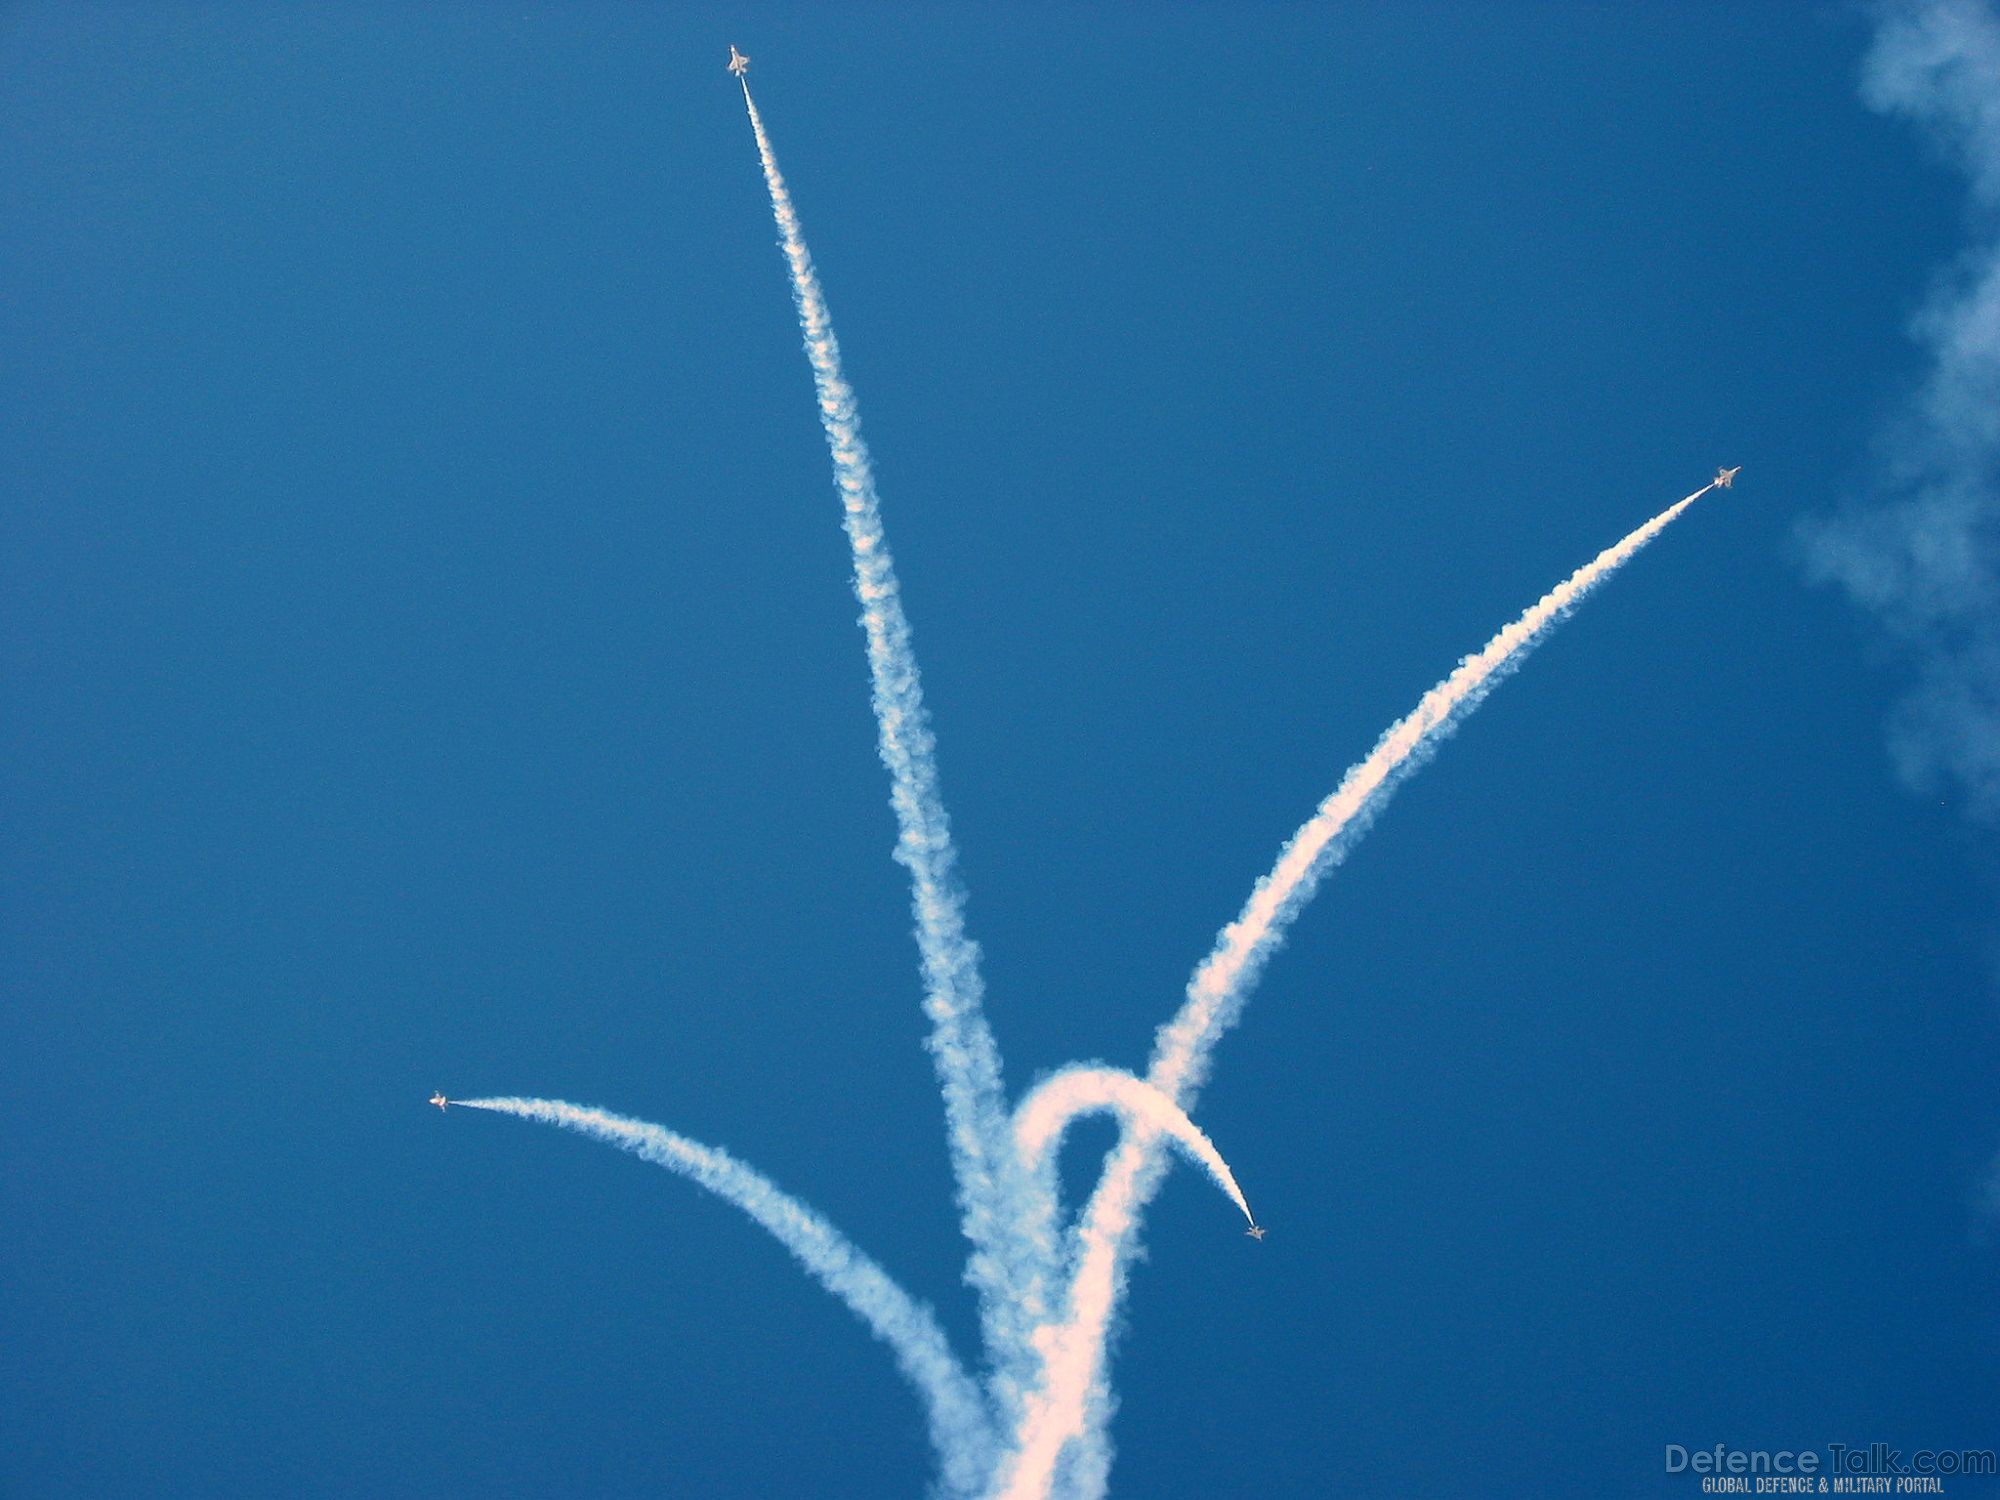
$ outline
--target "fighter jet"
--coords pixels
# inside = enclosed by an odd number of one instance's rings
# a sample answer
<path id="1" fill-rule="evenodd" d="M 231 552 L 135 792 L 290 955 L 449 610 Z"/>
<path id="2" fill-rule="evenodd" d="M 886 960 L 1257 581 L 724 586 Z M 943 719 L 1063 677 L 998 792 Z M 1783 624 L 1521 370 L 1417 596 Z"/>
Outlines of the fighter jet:
<path id="1" fill-rule="evenodd" d="M 727 70 L 736 76 L 741 77 L 746 74 L 750 61 L 748 57 L 739 53 L 732 43 L 730 49 L 730 59 L 727 65 Z"/>
<path id="2" fill-rule="evenodd" d="M 440 1091 L 433 1095 L 428 1102 L 444 1111 L 450 1102 Z"/>
<path id="3" fill-rule="evenodd" d="M 1730 468 L 1719 468 L 1712 483 L 1715 488 L 1728 488 L 1732 486 L 1734 478 L 1740 471 L 1740 466 Z"/>
<path id="4" fill-rule="evenodd" d="M 1253 1224 L 1245 1232 L 1246 1236 L 1261 1242 L 1268 1232 L 1264 1227 Z"/>

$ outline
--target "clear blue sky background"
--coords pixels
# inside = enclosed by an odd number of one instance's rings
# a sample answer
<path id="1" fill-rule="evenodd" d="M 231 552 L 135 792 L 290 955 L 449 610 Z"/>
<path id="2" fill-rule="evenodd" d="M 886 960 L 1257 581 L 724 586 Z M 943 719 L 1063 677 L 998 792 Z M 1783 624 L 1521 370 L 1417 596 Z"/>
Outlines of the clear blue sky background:
<path id="1" fill-rule="evenodd" d="M 1199 1111 L 1274 1231 L 1253 1247 L 1212 1189 L 1184 1172 L 1158 1203 L 1119 1355 L 1116 1494 L 1670 1495 L 1663 1445 L 1993 1444 L 2000 1248 L 1973 1200 L 1999 1139 L 1988 852 L 1947 807 L 1898 792 L 1880 744 L 1902 673 L 1840 597 L 1802 584 L 1793 528 L 1865 485 L 1872 432 L 1922 364 L 1902 327 L 1961 238 L 1960 183 L 1854 96 L 1862 21 L 1805 4 L 1125 8 L 41 5 L 0 16 L 0 767 L 7 790 L 0 917 L 0 1490 L 11 1495 L 914 1496 L 930 1472 L 918 1410 L 880 1347 L 737 1214 L 632 1158 L 508 1120 L 425 1110 L 430 1091 L 549 1093 L 632 1112 L 729 1145 L 823 1208 L 971 1339 L 941 1131 L 836 509 L 762 184 L 723 47 L 742 45 L 821 265 L 880 470 L 1012 1084 L 1074 1057 L 1136 1065 L 1212 934 L 1343 767 L 1461 655 L 1583 559 L 1729 462 L 1746 468 L 1589 605 L 1398 799 L 1275 964 Z"/>

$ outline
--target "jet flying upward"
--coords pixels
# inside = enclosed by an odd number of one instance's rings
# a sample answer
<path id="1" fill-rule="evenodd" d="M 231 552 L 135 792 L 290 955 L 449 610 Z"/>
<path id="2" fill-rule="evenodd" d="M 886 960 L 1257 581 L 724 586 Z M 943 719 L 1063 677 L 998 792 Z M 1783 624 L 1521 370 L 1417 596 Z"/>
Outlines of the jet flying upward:
<path id="1" fill-rule="evenodd" d="M 748 57 L 739 53 L 733 44 L 730 44 L 730 57 L 727 67 L 728 71 L 736 76 L 741 77 L 746 74 L 750 61 Z"/>
<path id="2" fill-rule="evenodd" d="M 1734 478 L 1740 471 L 1740 466 L 1725 469 L 1719 468 L 1712 483 L 1715 488 L 1728 488 L 1732 486 Z"/>
<path id="3" fill-rule="evenodd" d="M 427 1102 L 438 1107 L 442 1113 L 450 1102 L 442 1093 L 438 1091 Z"/>

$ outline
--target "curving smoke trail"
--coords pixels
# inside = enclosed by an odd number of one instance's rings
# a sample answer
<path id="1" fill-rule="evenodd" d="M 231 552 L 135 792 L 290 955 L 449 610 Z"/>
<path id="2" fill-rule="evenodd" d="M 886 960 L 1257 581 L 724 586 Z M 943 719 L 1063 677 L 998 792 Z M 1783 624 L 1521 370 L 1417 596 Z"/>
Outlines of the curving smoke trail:
<path id="1" fill-rule="evenodd" d="M 1055 1491 L 1092 1500 L 1103 1494 L 1109 1467 L 1107 1339 L 1122 1296 L 1140 1218 L 1166 1170 L 1162 1145 L 1173 1144 L 1204 1168 L 1250 1220 L 1250 1209 L 1225 1160 L 1187 1114 L 1208 1074 L 1212 1053 L 1301 909 L 1402 783 L 1570 611 L 1713 486 L 1696 491 L 1595 557 L 1459 665 L 1379 740 L 1292 838 L 1191 978 L 1183 1007 L 1158 1033 L 1147 1078 L 1099 1065 L 1069 1067 L 1042 1081 L 1008 1116 L 998 1049 L 984 1016 L 977 947 L 968 939 L 928 722 L 853 393 L 844 378 L 824 296 L 767 134 L 745 80 L 743 93 L 786 259 L 852 551 L 883 763 L 890 772 L 898 835 L 895 856 L 910 872 L 934 1062 L 943 1087 L 951 1154 L 970 1253 L 966 1279 L 978 1292 L 990 1366 L 983 1394 L 955 1357 L 934 1317 L 820 1217 L 727 1153 L 640 1121 L 557 1101 L 487 1097 L 464 1105 L 556 1124 L 616 1145 L 684 1175 L 744 1209 L 882 1337 L 925 1400 L 946 1486 L 954 1495 L 1036 1500 Z M 1082 1113 L 1114 1111 L 1123 1128 L 1090 1200 L 1059 1247 L 1056 1157 L 1064 1131 Z"/>
<path id="2" fill-rule="evenodd" d="M 1427 762 L 1442 741 L 1577 604 L 1710 490 L 1713 481 L 1656 516 L 1577 570 L 1429 691 L 1410 714 L 1393 724 L 1285 845 L 1273 869 L 1259 881 L 1238 918 L 1222 930 L 1212 951 L 1195 971 L 1181 1011 L 1157 1033 L 1148 1081 L 1186 1110 L 1207 1078 L 1213 1046 L 1240 1015 L 1251 987 L 1322 879 L 1363 835 L 1401 782 Z M 1031 1335 L 1044 1362 L 1041 1380 L 1025 1394 L 1014 1454 L 999 1493 L 1013 1500 L 1042 1496 L 1063 1472 L 1078 1494 L 1100 1494 L 1110 1452 L 1103 1430 L 1109 1397 L 1103 1368 L 1111 1322 L 1122 1296 L 1132 1237 L 1164 1170 L 1155 1138 L 1136 1130 L 1115 1148 L 1076 1230 L 1075 1268 L 1065 1316 Z"/>
<path id="3" fill-rule="evenodd" d="M 1430 760 L 1440 744 L 1584 599 L 1716 485 L 1712 481 L 1643 524 L 1568 576 L 1422 697 L 1414 711 L 1387 729 L 1368 756 L 1348 770 L 1337 787 L 1286 844 L 1272 870 L 1258 882 L 1239 917 L 1222 930 L 1211 953 L 1194 972 L 1183 1007 L 1157 1035 L 1150 1081 L 1186 1105 L 1205 1081 L 1214 1042 L 1239 1018 L 1245 999 L 1292 922 L 1325 877 L 1367 830 L 1400 784 Z"/>
<path id="4" fill-rule="evenodd" d="M 912 1299 L 887 1273 L 821 1216 L 724 1150 L 698 1143 L 662 1127 L 595 1108 L 537 1098 L 495 1097 L 452 1101 L 452 1105 L 507 1114 L 568 1129 L 622 1148 L 685 1177 L 737 1206 L 784 1245 L 818 1281 L 856 1313 L 892 1350 L 900 1368 L 925 1399 L 931 1434 L 947 1484 L 956 1495 L 975 1495 L 990 1472 L 995 1438 L 982 1396 L 961 1366 L 930 1309 Z"/>
<path id="5" fill-rule="evenodd" d="M 881 759 L 890 772 L 899 836 L 894 857 L 911 872 L 917 933 L 926 985 L 925 1010 L 933 1026 L 929 1044 L 942 1085 L 950 1146 L 970 1255 L 966 1278 L 978 1291 L 989 1348 L 1002 1363 L 1019 1363 L 1028 1329 L 1039 1316 L 1031 1253 L 1020 1232 L 1019 1207 L 1029 1190 L 1011 1142 L 998 1049 L 983 1013 L 977 947 L 964 933 L 963 901 L 910 634 L 884 533 L 869 455 L 860 435 L 856 400 L 844 376 L 827 305 L 792 202 L 745 78 L 743 92 L 788 268 L 850 541 L 872 680 Z"/>
<path id="6" fill-rule="evenodd" d="M 1256 1220 L 1229 1166 L 1206 1134 L 1162 1091 L 1128 1071 L 1095 1064 L 1079 1064 L 1066 1067 L 1047 1077 L 1024 1097 L 1015 1110 L 1015 1141 L 1024 1163 L 1037 1180 L 1037 1206 L 1053 1211 L 1057 1197 L 1055 1170 L 1062 1137 L 1074 1120 L 1093 1113 L 1115 1113 L 1127 1132 L 1167 1140 L 1208 1173 L 1254 1227 Z"/>

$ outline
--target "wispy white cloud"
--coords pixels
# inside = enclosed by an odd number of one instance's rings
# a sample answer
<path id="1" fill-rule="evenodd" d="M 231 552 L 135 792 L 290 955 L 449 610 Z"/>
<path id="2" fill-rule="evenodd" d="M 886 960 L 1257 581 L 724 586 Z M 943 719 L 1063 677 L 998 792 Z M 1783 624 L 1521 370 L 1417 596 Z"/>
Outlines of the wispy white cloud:
<path id="1" fill-rule="evenodd" d="M 1810 522 L 1803 533 L 1812 574 L 1838 583 L 1876 616 L 1913 659 L 1917 679 L 1894 710 L 1888 736 L 1897 770 L 1911 788 L 1934 795 L 1955 788 L 1969 817 L 2000 825 L 2000 16 L 1983 0 L 1924 0 L 1885 7 L 1864 68 L 1860 94 L 1870 107 L 1913 123 L 1936 151 L 1965 174 L 1970 189 L 1972 241 L 1956 263 L 1946 268 L 1911 331 L 1931 361 L 1919 387 L 1882 435 L 1872 495 L 1835 516 Z"/>

